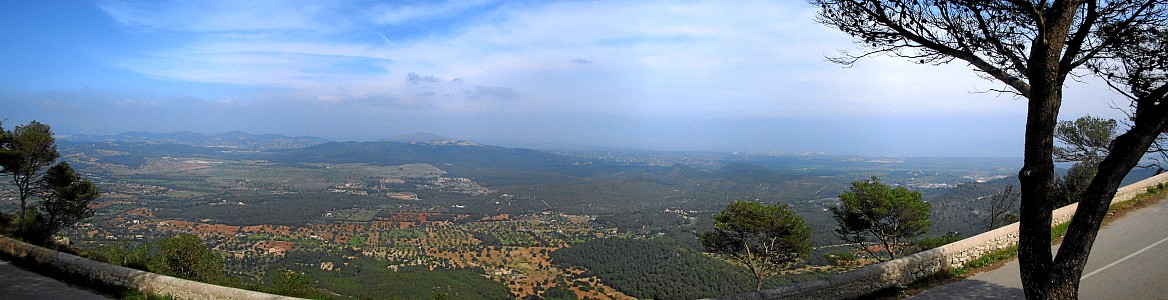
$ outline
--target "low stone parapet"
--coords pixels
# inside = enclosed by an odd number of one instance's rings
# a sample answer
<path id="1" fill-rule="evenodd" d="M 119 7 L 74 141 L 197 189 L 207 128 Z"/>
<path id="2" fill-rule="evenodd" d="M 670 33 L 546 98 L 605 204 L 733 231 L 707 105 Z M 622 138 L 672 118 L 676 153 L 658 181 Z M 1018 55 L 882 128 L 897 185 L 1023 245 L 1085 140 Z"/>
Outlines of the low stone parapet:
<path id="1" fill-rule="evenodd" d="M 215 285 L 168 276 L 105 263 L 33 245 L 9 238 L 0 236 L 0 250 L 4 255 L 50 267 L 55 271 L 105 285 L 120 287 L 161 295 L 167 295 L 177 299 L 208 300 L 215 299 L 272 300 L 301 299 Z"/>

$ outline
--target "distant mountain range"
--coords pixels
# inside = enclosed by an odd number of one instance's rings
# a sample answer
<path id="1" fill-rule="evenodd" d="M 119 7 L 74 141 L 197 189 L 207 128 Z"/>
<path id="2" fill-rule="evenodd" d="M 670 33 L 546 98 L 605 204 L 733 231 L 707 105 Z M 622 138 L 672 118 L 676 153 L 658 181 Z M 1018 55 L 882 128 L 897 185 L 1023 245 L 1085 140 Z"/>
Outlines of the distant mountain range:
<path id="1" fill-rule="evenodd" d="M 203 147 L 250 149 L 278 149 L 301 148 L 330 142 L 324 139 L 310 136 L 289 137 L 277 134 L 267 134 L 257 135 L 239 131 L 235 131 L 212 135 L 180 131 L 169 133 L 130 132 L 114 135 L 74 135 L 61 137 L 65 140 L 79 142 L 127 142 L 161 144 L 176 144 Z"/>
<path id="2" fill-rule="evenodd" d="M 412 133 L 408 134 L 400 135 L 385 139 L 377 140 L 374 142 L 383 142 L 390 141 L 388 142 L 409 143 L 427 142 L 442 141 L 454 141 L 455 139 L 435 134 L 429 133 Z"/>
<path id="3" fill-rule="evenodd" d="M 60 137 L 64 140 L 75 142 L 122 142 L 160 144 L 176 144 L 203 147 L 249 149 L 263 150 L 268 149 L 291 149 L 308 147 L 331 142 L 326 139 L 310 136 L 291 137 L 277 134 L 253 134 L 241 131 L 234 131 L 212 135 L 183 131 L 167 133 L 130 132 L 113 135 L 71 135 Z M 431 133 L 411 133 L 378 140 L 374 142 L 421 143 L 445 143 L 463 145 L 479 145 L 471 142 L 462 141 Z"/>
<path id="4" fill-rule="evenodd" d="M 389 166 L 413 163 L 428 163 L 459 176 L 472 177 L 494 184 L 499 184 L 507 179 L 524 178 L 523 182 L 540 182 L 554 177 L 565 176 L 589 176 L 597 167 L 590 161 L 542 151 L 518 148 L 508 148 L 447 139 L 422 142 L 396 142 L 392 141 L 372 142 L 333 142 L 295 149 L 287 149 L 273 152 L 266 159 L 271 161 L 285 163 L 364 163 Z"/>

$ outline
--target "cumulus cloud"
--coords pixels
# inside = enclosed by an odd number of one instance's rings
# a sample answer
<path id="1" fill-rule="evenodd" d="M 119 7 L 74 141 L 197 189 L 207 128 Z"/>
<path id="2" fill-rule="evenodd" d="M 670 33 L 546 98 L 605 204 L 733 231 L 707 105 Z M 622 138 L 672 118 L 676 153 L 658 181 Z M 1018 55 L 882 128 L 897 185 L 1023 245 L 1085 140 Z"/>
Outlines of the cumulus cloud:
<path id="1" fill-rule="evenodd" d="M 440 80 L 432 75 L 422 76 L 416 73 L 412 73 L 407 74 L 407 78 L 406 79 L 407 83 L 411 85 L 415 85 L 421 83 L 436 83 Z"/>
<path id="2" fill-rule="evenodd" d="M 634 108 L 629 114 L 662 107 L 694 113 L 708 111 L 706 96 L 723 91 L 743 91 L 724 96 L 719 107 L 730 110 L 758 111 L 752 107 L 763 98 L 782 92 L 781 80 L 797 75 L 786 70 L 793 56 L 803 57 L 823 42 L 800 29 L 822 27 L 810 22 L 808 8 L 764 2 L 745 2 L 734 5 L 711 3 L 646 3 L 548 2 L 535 5 L 503 2 L 459 1 L 412 4 L 376 4 L 331 2 L 305 7 L 264 3 L 234 6 L 218 2 L 201 5 L 168 2 L 149 4 L 109 1 L 100 6 L 124 26 L 165 31 L 194 32 L 176 46 L 144 50 L 145 54 L 114 58 L 112 64 L 143 74 L 199 82 L 226 83 L 301 90 L 318 95 L 324 90 L 351 98 L 380 93 L 416 95 L 410 86 L 438 84 L 442 79 L 430 74 L 440 73 L 470 86 L 464 97 L 514 98 L 516 88 L 532 93 L 541 108 L 570 111 L 582 108 L 595 111 Z M 433 90 L 437 96 L 455 93 L 448 86 Z M 389 78 L 405 76 L 404 84 L 385 84 Z M 588 57 L 605 57 L 605 65 L 596 65 Z M 486 87 L 509 86 L 510 94 Z M 365 11 L 339 19 L 340 12 Z M 583 72 L 571 65 L 594 65 Z M 458 22 L 426 23 L 443 18 Z M 817 70 L 800 69 L 802 77 Z M 626 106 L 629 101 L 650 103 Z M 580 98 L 589 93 L 604 96 Z M 415 70 L 405 74 L 396 70 Z"/>
<path id="3" fill-rule="evenodd" d="M 433 131 L 508 140 L 574 139 L 569 144 L 584 145 L 592 141 L 620 147 L 701 148 L 676 141 L 756 148 L 793 143 L 818 143 L 821 149 L 865 148 L 884 140 L 910 148 L 928 149 L 912 143 L 927 126 L 931 145 L 964 145 L 977 141 L 1001 138 L 1024 121 L 1025 101 L 985 92 L 1002 86 L 976 77 L 968 65 L 920 66 L 899 58 L 872 57 L 848 69 L 824 61 L 824 56 L 855 48 L 851 37 L 814 22 L 816 9 L 799 1 L 494 1 L 367 1 L 345 0 L 308 2 L 204 0 L 196 1 L 95 0 L 110 22 L 90 22 L 83 28 L 52 23 L 58 18 L 23 16 L 12 27 L 29 35 L 62 36 L 85 33 L 86 39 L 29 40 L 28 51 L 8 51 L 12 61 L 27 60 L 29 68 L 10 68 L 0 110 L 19 116 L 35 117 L 81 131 L 182 130 L 273 132 L 354 136 L 356 132 Z M 1101 83 L 1089 79 L 1068 85 L 1062 119 L 1085 115 L 1124 117 L 1108 107 L 1110 98 L 1119 100 Z M 39 12 L 88 17 L 94 7 L 73 2 Z M 42 57 L 38 51 L 66 50 Z M 73 55 L 78 59 L 41 63 Z"/>
<path id="4" fill-rule="evenodd" d="M 590 113 L 635 119 L 659 116 L 713 120 L 739 118 L 799 118 L 816 115 L 904 117 L 969 113 L 1010 114 L 1026 109 L 1019 100 L 976 93 L 1000 87 L 976 77 L 967 67 L 957 63 L 941 67 L 921 66 L 896 58 L 873 58 L 847 69 L 826 62 L 822 57 L 852 47 L 852 38 L 814 22 L 815 8 L 798 2 L 742 1 L 733 4 L 710 2 L 598 2 L 564 1 L 533 2 L 457 1 L 372 4 L 365 2 L 333 1 L 305 4 L 212 2 L 140 2 L 104 1 L 98 6 L 119 24 L 139 34 L 173 33 L 173 41 L 108 58 L 111 65 L 153 77 L 185 81 L 254 87 L 284 99 L 305 99 L 324 105 L 374 107 L 378 109 L 418 112 L 496 113 L 502 110 L 526 113 Z"/>

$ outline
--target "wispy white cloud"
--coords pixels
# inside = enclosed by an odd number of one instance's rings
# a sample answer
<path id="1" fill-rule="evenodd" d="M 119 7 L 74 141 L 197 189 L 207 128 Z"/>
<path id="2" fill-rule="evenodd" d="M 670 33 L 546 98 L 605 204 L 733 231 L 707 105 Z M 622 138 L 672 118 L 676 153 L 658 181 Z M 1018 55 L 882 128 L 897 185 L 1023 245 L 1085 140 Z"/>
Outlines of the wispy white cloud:
<path id="1" fill-rule="evenodd" d="M 413 4 L 378 4 L 369 9 L 368 16 L 373 23 L 384 25 L 398 25 L 412 22 L 430 20 L 438 18 L 449 18 L 458 16 L 469 10 L 482 7 L 489 4 L 493 1 L 476 0 L 471 1 L 444 1 L 431 3 Z"/>
<path id="2" fill-rule="evenodd" d="M 898 58 L 875 57 L 848 69 L 823 60 L 838 49 L 852 49 L 852 38 L 814 22 L 815 8 L 800 1 L 364 1 L 97 0 L 96 6 L 70 2 L 51 7 L 16 3 L 21 9 L 0 10 L 14 43 L 0 58 L 14 65 L 1 73 L 0 108 L 18 122 L 30 118 L 51 122 L 63 132 L 113 133 L 132 130 L 221 132 L 234 130 L 373 139 L 414 131 L 428 131 L 455 137 L 529 145 L 591 145 L 683 149 L 766 149 L 821 150 L 851 154 L 885 143 L 918 155 L 948 146 L 950 153 L 970 153 L 983 139 L 1005 147 L 982 153 L 1018 153 L 1026 101 L 986 92 L 1002 86 L 976 77 L 966 65 L 920 66 Z M 1063 107 L 1064 120 L 1087 114 L 1117 118 L 1124 117 L 1108 106 L 1114 97 L 1102 83 L 1087 78 L 1085 84 L 1069 83 Z"/>
<path id="3" fill-rule="evenodd" d="M 145 30 L 193 32 L 221 32 L 283 30 L 306 30 L 321 31 L 349 25 L 336 10 L 325 2 L 307 1 L 242 1 L 220 0 L 194 1 L 122 1 L 111 0 L 99 2 L 98 6 L 115 20 L 128 27 Z"/>
<path id="4" fill-rule="evenodd" d="M 98 5 L 112 18 L 135 34 L 168 36 L 171 42 L 108 59 L 112 66 L 166 79 L 252 86 L 265 91 L 264 97 L 234 97 L 233 103 L 295 101 L 371 114 L 404 111 L 435 114 L 596 114 L 630 119 L 695 118 L 704 120 L 876 116 L 899 118 L 969 114 L 1011 115 L 1024 110 L 1026 104 L 1006 96 L 978 93 L 1001 87 L 976 77 L 968 67 L 957 63 L 941 67 L 916 65 L 896 58 L 873 58 L 847 69 L 826 62 L 823 57 L 851 47 L 852 39 L 814 22 L 815 8 L 800 2 L 746 1 L 650 2 L 604 1 L 524 2 L 508 1 L 447 1 L 377 4 L 341 1 L 313 2 L 225 1 L 130 2 L 106 1 Z"/>

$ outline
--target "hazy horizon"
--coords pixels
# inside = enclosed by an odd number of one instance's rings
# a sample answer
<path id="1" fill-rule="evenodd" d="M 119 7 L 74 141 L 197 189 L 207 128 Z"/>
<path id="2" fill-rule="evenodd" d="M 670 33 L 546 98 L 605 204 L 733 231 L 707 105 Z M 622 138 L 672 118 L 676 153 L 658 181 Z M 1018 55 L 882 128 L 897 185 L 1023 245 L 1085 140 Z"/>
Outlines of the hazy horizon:
<path id="1" fill-rule="evenodd" d="M 903 59 L 875 56 L 847 69 L 823 59 L 842 50 L 857 50 L 850 37 L 814 22 L 816 8 L 803 2 L 546 2 L 506 1 L 281 3 L 92 1 L 32 3 L 15 1 L 0 3 L 0 38 L 5 46 L 0 60 L 0 117 L 10 126 L 36 120 L 50 124 L 58 134 L 117 134 L 130 131 L 219 133 L 239 130 L 255 134 L 308 135 L 336 141 L 370 141 L 419 131 L 500 146 L 538 148 L 600 148 L 698 151 L 819 152 L 837 155 L 963 157 L 1020 157 L 1026 102 L 994 91 L 1004 86 L 980 78 L 962 62 L 940 66 L 918 65 Z M 1124 115 L 1110 106 L 1126 107 L 1126 102 L 1092 77 L 1068 85 L 1061 119 L 1073 119 L 1087 114 L 1118 119 Z"/>

